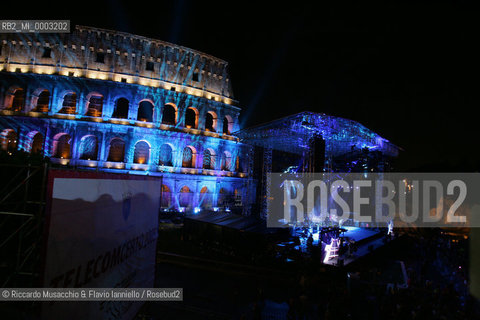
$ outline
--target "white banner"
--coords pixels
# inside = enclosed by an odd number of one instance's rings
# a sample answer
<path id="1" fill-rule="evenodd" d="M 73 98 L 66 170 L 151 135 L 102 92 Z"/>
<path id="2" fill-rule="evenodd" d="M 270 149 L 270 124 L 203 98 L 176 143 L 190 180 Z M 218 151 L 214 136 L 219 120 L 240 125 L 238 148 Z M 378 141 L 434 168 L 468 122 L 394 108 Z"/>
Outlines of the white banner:
<path id="1" fill-rule="evenodd" d="M 145 180 L 86 178 L 63 178 L 55 177 L 53 184 L 50 215 L 46 218 L 49 224 L 44 277 L 44 288 L 149 288 L 154 287 L 155 256 L 158 222 L 160 180 Z M 44 319 L 133 319 L 143 302 L 123 301 L 89 302 L 45 302 L 41 312 Z"/>

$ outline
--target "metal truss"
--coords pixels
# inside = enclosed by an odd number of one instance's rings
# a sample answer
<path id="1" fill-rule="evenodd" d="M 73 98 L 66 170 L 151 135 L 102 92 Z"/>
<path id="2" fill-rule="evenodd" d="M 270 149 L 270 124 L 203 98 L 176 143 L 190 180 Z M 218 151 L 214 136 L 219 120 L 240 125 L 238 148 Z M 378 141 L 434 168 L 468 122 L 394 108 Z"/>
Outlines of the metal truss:
<path id="1" fill-rule="evenodd" d="M 41 249 L 43 242 L 45 203 L 46 181 L 48 169 L 48 163 L 38 165 L 24 164 L 0 164 L 0 174 L 2 181 L 0 188 L 0 284 L 3 287 L 37 287 L 39 279 Z"/>

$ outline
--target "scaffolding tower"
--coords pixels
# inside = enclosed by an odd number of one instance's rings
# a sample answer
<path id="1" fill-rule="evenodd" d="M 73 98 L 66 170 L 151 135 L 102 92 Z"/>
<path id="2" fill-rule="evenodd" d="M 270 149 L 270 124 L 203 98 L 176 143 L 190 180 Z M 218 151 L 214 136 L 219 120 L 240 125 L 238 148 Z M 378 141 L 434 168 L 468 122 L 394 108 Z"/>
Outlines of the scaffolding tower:
<path id="1" fill-rule="evenodd" d="M 48 163 L 36 164 L 22 164 L 0 163 L 0 172 L 3 182 L 0 188 L 0 255 L 2 259 L 0 263 L 0 282 L 3 287 L 37 287 L 39 283 L 39 273 L 41 269 L 41 253 L 43 242 L 46 186 L 48 169 Z"/>

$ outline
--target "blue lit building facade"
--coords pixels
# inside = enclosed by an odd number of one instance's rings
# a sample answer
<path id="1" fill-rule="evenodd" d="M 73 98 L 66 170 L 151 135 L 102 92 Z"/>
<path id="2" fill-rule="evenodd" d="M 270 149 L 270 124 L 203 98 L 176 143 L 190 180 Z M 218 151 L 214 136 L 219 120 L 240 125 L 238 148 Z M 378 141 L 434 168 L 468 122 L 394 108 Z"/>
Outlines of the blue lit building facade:
<path id="1" fill-rule="evenodd" d="M 19 151 L 42 154 L 48 157 L 53 164 L 78 168 L 132 174 L 146 174 L 162 177 L 162 206 L 165 210 L 186 211 L 198 209 L 227 210 L 233 199 L 245 199 L 249 183 L 245 155 L 249 148 L 231 133 L 239 130 L 238 121 L 240 109 L 233 97 L 225 61 L 197 51 L 161 41 L 114 31 L 77 26 L 71 34 L 0 34 L 0 115 L 1 149 L 9 154 Z"/>
<path id="2" fill-rule="evenodd" d="M 12 154 L 19 151 L 47 156 L 54 165 L 81 169 L 130 174 L 145 174 L 162 177 L 161 203 L 164 210 L 173 211 L 226 210 L 263 216 L 267 194 L 266 177 L 267 173 L 292 168 L 301 172 L 335 171 L 348 172 L 388 170 L 390 160 L 398 156 L 399 148 L 374 132 L 355 121 L 318 113 L 304 112 L 250 128 L 239 128 L 240 107 L 234 99 L 225 61 L 197 51 L 162 41 L 115 31 L 78 26 L 71 34 L 0 34 L 0 131 L 1 149 L 4 154 Z M 313 140 L 322 142 L 314 148 Z"/>

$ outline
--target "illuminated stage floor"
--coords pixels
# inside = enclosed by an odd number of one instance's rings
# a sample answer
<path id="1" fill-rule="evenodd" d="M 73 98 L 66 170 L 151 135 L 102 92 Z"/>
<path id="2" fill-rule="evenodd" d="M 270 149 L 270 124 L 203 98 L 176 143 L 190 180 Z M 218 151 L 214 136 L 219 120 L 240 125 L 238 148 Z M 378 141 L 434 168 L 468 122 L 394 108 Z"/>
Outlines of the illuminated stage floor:
<path id="1" fill-rule="evenodd" d="M 384 245 L 382 233 L 374 229 L 369 228 L 351 227 L 341 227 L 348 230 L 340 235 L 354 240 L 357 244 L 357 248 L 356 252 L 350 254 L 346 253 L 341 255 L 342 256 L 332 258 L 327 261 L 323 261 L 323 263 L 336 266 L 342 264 L 338 262 L 343 259 L 343 265 L 347 265 L 361 257 L 366 255 Z"/>

